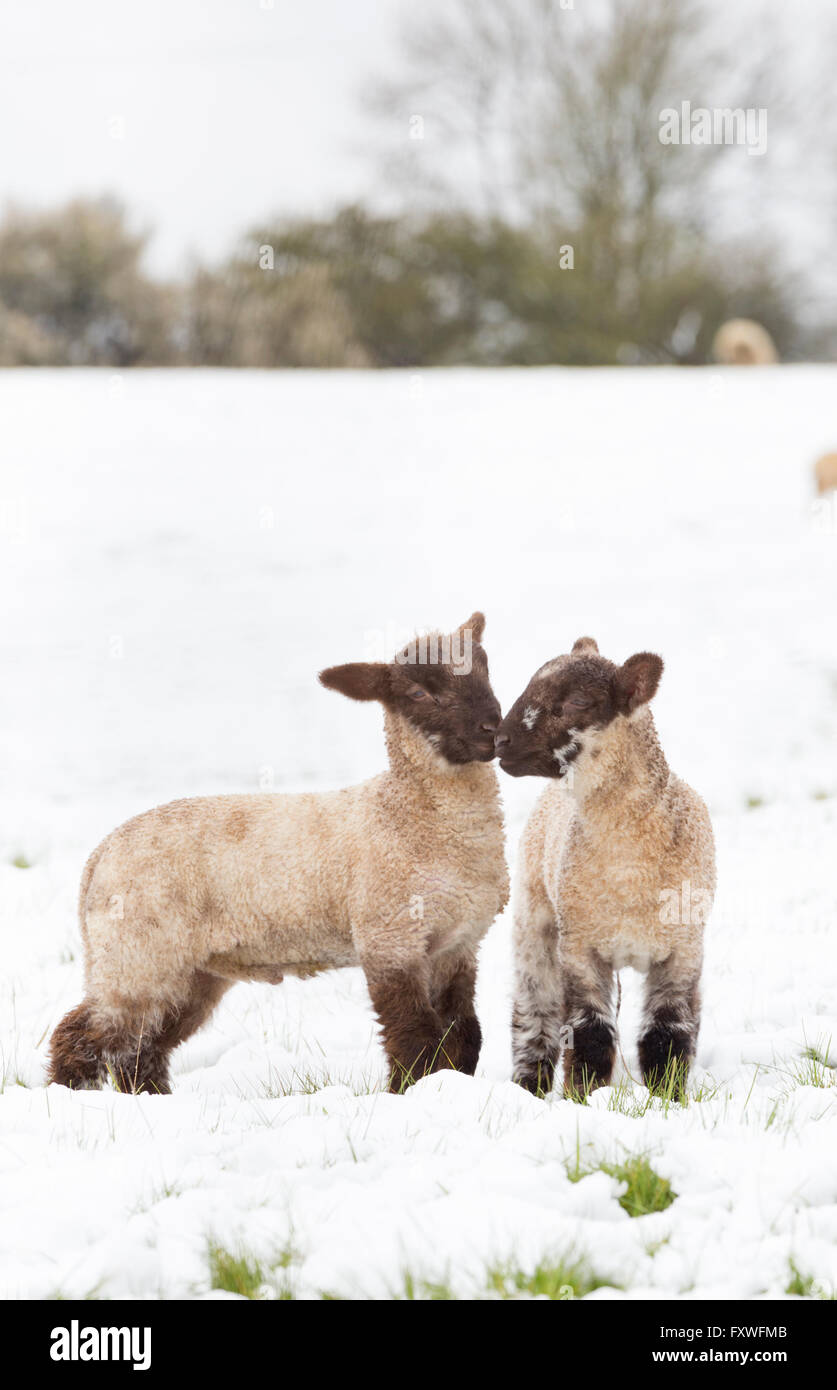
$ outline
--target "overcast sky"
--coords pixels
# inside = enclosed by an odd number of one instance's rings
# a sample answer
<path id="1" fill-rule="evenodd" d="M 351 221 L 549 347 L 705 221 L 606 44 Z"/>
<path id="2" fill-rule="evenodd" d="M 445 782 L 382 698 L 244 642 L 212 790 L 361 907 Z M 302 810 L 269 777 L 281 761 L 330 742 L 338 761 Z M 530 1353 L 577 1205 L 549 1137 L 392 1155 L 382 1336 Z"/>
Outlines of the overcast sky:
<path id="1" fill-rule="evenodd" d="M 364 190 L 373 181 L 374 163 L 364 148 L 369 131 L 359 113 L 365 78 L 392 61 L 394 33 L 408 0 L 272 0 L 210 0 L 2 0 L 0 7 L 0 200 L 51 204 L 80 192 L 114 191 L 155 228 L 150 260 L 156 267 L 173 269 L 190 246 L 212 255 L 225 250 L 241 229 L 267 211 L 317 209 Z"/>
<path id="2" fill-rule="evenodd" d="M 393 70 L 400 22 L 416 12 L 415 0 L 271 0 L 229 0 L 0 0 L 0 200 L 49 205 L 80 193 L 116 192 L 154 232 L 148 261 L 157 271 L 177 271 L 191 250 L 213 258 L 229 249 L 237 234 L 268 212 L 320 211 L 380 187 L 369 124 L 360 111 L 370 75 Z M 735 20 L 752 13 L 754 33 L 774 8 L 788 31 L 789 61 L 820 45 L 829 14 L 834 20 L 835 0 L 807 0 L 790 8 L 769 0 L 738 0 Z M 728 0 L 717 0 L 719 19 L 729 20 Z"/>

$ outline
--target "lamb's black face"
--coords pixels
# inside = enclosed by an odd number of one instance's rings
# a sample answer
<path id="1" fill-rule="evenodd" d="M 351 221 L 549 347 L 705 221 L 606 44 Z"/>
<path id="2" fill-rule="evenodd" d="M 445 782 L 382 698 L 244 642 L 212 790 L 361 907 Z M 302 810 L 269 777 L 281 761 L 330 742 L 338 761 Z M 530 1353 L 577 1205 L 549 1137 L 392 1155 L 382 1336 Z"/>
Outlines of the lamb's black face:
<path id="1" fill-rule="evenodd" d="M 561 656 L 538 671 L 502 721 L 495 742 L 502 770 L 514 776 L 564 777 L 583 749 L 586 731 L 603 727 L 615 717 L 617 710 L 613 685 L 614 665 L 597 656 Z"/>
<path id="2" fill-rule="evenodd" d="M 399 666 L 401 655 L 391 667 L 391 697 L 388 703 L 406 718 L 428 741 L 441 757 L 453 764 L 492 760 L 495 756 L 494 737 L 501 719 L 501 709 L 491 687 L 486 654 L 480 644 L 472 642 L 468 669 L 449 661 L 423 664 L 409 660 Z"/>
<path id="3" fill-rule="evenodd" d="M 407 720 L 427 741 L 430 747 L 450 764 L 458 765 L 495 758 L 494 737 L 501 719 L 501 709 L 491 687 L 486 654 L 481 644 L 485 618 L 478 612 L 451 635 L 430 634 L 414 640 L 389 663 L 353 663 L 327 669 L 319 674 L 322 684 L 357 700 L 377 700 Z"/>
<path id="4" fill-rule="evenodd" d="M 570 769 L 595 743 L 596 735 L 620 715 L 627 715 L 653 696 L 662 670 L 661 658 L 645 653 L 637 655 L 620 667 L 600 656 L 593 638 L 579 638 L 570 654 L 558 657 L 540 668 L 500 724 L 494 743 L 502 770 L 513 776 L 566 777 Z"/>

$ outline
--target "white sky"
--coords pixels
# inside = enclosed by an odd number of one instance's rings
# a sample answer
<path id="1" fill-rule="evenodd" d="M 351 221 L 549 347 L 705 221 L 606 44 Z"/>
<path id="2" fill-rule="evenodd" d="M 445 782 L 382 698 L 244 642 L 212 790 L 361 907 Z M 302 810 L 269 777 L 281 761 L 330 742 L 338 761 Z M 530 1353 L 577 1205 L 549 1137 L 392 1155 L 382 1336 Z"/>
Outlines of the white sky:
<path id="1" fill-rule="evenodd" d="M 364 147 L 368 129 L 359 113 L 364 80 L 387 64 L 405 0 L 273 0 L 213 0 L 2 0 L 0 7 L 0 201 L 53 204 L 75 194 L 113 191 L 155 229 L 149 259 L 157 268 L 174 269 L 189 247 L 210 255 L 225 251 L 236 235 L 266 211 L 318 209 L 363 191 L 373 180 L 373 164 Z M 113 138 L 113 116 L 124 117 L 124 139 Z"/>
<path id="2" fill-rule="evenodd" d="M 215 0 L 0 0 L 0 200 L 50 206 L 76 194 L 117 193 L 141 223 L 154 228 L 148 261 L 156 271 L 177 271 L 191 250 L 211 258 L 227 251 L 239 233 L 269 212 L 325 211 L 336 202 L 382 190 L 375 156 L 381 141 L 361 112 L 361 97 L 371 75 L 386 72 L 397 58 L 397 35 L 401 19 L 418 14 L 414 0 L 272 0 Z M 757 38 L 774 8 L 801 73 L 835 18 L 835 0 L 806 0 L 790 8 L 771 0 L 738 0 L 734 14 Z M 729 0 L 713 0 L 726 29 Z M 124 137 L 114 139 L 116 116 L 124 120 Z M 425 8 L 442 0 L 421 0 Z M 805 187 L 793 199 L 805 201 Z"/>

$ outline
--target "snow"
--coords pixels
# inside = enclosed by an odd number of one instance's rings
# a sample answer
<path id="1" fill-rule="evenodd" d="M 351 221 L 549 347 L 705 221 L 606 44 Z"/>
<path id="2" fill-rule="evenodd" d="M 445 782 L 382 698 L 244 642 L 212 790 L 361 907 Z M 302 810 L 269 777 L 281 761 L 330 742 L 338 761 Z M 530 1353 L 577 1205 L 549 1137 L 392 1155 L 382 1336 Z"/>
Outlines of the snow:
<path id="1" fill-rule="evenodd" d="M 394 1297 L 413 1279 L 447 1283 L 461 1298 L 485 1293 L 488 1267 L 581 1256 L 605 1283 L 591 1298 L 780 1297 L 795 1266 L 824 1290 L 837 1284 L 836 1072 L 805 1062 L 803 1049 L 837 1040 L 834 915 L 837 503 L 814 500 L 812 462 L 836 443 L 835 367 L 753 370 L 454 371 L 411 374 L 0 372 L 3 680 L 0 684 L 0 932 L 0 1292 L 3 1296 L 210 1297 L 208 1242 L 288 1263 L 281 1275 L 297 1296 Z M 362 974 L 351 969 L 279 986 L 237 985 L 208 1026 L 174 1055 L 172 1097 L 71 1092 L 42 1084 L 49 1031 L 83 993 L 74 897 L 85 855 L 112 826 L 148 806 L 179 796 L 235 790 L 326 788 L 359 780 L 383 766 L 380 713 L 320 689 L 314 675 L 324 664 L 375 656 L 388 634 L 459 621 L 483 607 L 495 692 L 506 710 L 538 666 L 589 633 L 613 659 L 651 648 L 667 661 L 655 714 L 668 761 L 707 798 L 718 836 L 719 894 L 708 928 L 704 1015 L 690 1105 L 665 1107 L 633 1083 L 640 979 L 624 971 L 619 1077 L 585 1106 L 531 1097 L 509 1081 L 510 915 L 497 921 L 482 948 L 478 1003 L 486 1040 L 477 1076 L 434 1075 L 400 1098 L 383 1093 L 384 1065 Z M 644 1153 L 678 1195 L 668 1209 L 632 1220 L 618 1203 L 622 1186 L 599 1165 Z M 502 778 L 510 861 L 539 782 Z"/>

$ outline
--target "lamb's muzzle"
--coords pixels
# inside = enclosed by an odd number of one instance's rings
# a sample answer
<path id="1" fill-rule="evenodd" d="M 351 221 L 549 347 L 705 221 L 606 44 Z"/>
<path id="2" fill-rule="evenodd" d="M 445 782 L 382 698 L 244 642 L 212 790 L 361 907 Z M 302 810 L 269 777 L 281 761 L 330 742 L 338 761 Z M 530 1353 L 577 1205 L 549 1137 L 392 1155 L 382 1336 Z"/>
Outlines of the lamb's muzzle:
<path id="1" fill-rule="evenodd" d="M 551 779 L 523 831 L 515 896 L 515 992 L 512 1028 L 514 1077 L 531 1090 L 548 1090 L 562 1052 L 566 1093 L 574 1096 L 611 1079 L 616 1047 L 614 971 L 630 965 L 646 976 L 645 1011 L 638 1047 L 645 1083 L 655 1085 L 666 1079 L 681 1087 L 694 1053 L 699 1025 L 703 927 L 714 896 L 715 866 L 712 827 L 703 801 L 668 769 L 648 707 L 662 675 L 663 661 L 653 653 L 638 653 L 619 667 L 603 658 L 592 638 L 580 638 L 571 652 L 541 666 L 500 725 L 495 741 L 502 769 L 515 776 L 534 775 Z"/>
<path id="2" fill-rule="evenodd" d="M 85 956 L 86 999 L 60 1022 L 52 1037 L 49 1080 L 71 1086 L 96 1086 L 110 1074 L 122 1089 L 168 1091 L 170 1051 L 204 1023 L 231 984 L 242 979 L 279 983 L 285 974 L 304 975 L 357 963 L 363 967 L 381 1027 L 394 1089 L 429 1071 L 449 1066 L 473 1073 L 482 1043 L 474 1002 L 477 948 L 508 896 L 502 818 L 492 740 L 500 718 L 481 641 L 485 618 L 476 612 L 461 628 L 433 643 L 443 659 L 429 662 L 427 638 L 419 653 L 401 653 L 389 663 L 352 663 L 323 671 L 322 684 L 358 700 L 377 700 L 383 705 L 389 769 L 359 786 L 325 794 L 216 796 L 180 801 L 148 811 L 116 829 L 90 857 L 82 878 L 79 909 Z"/>

